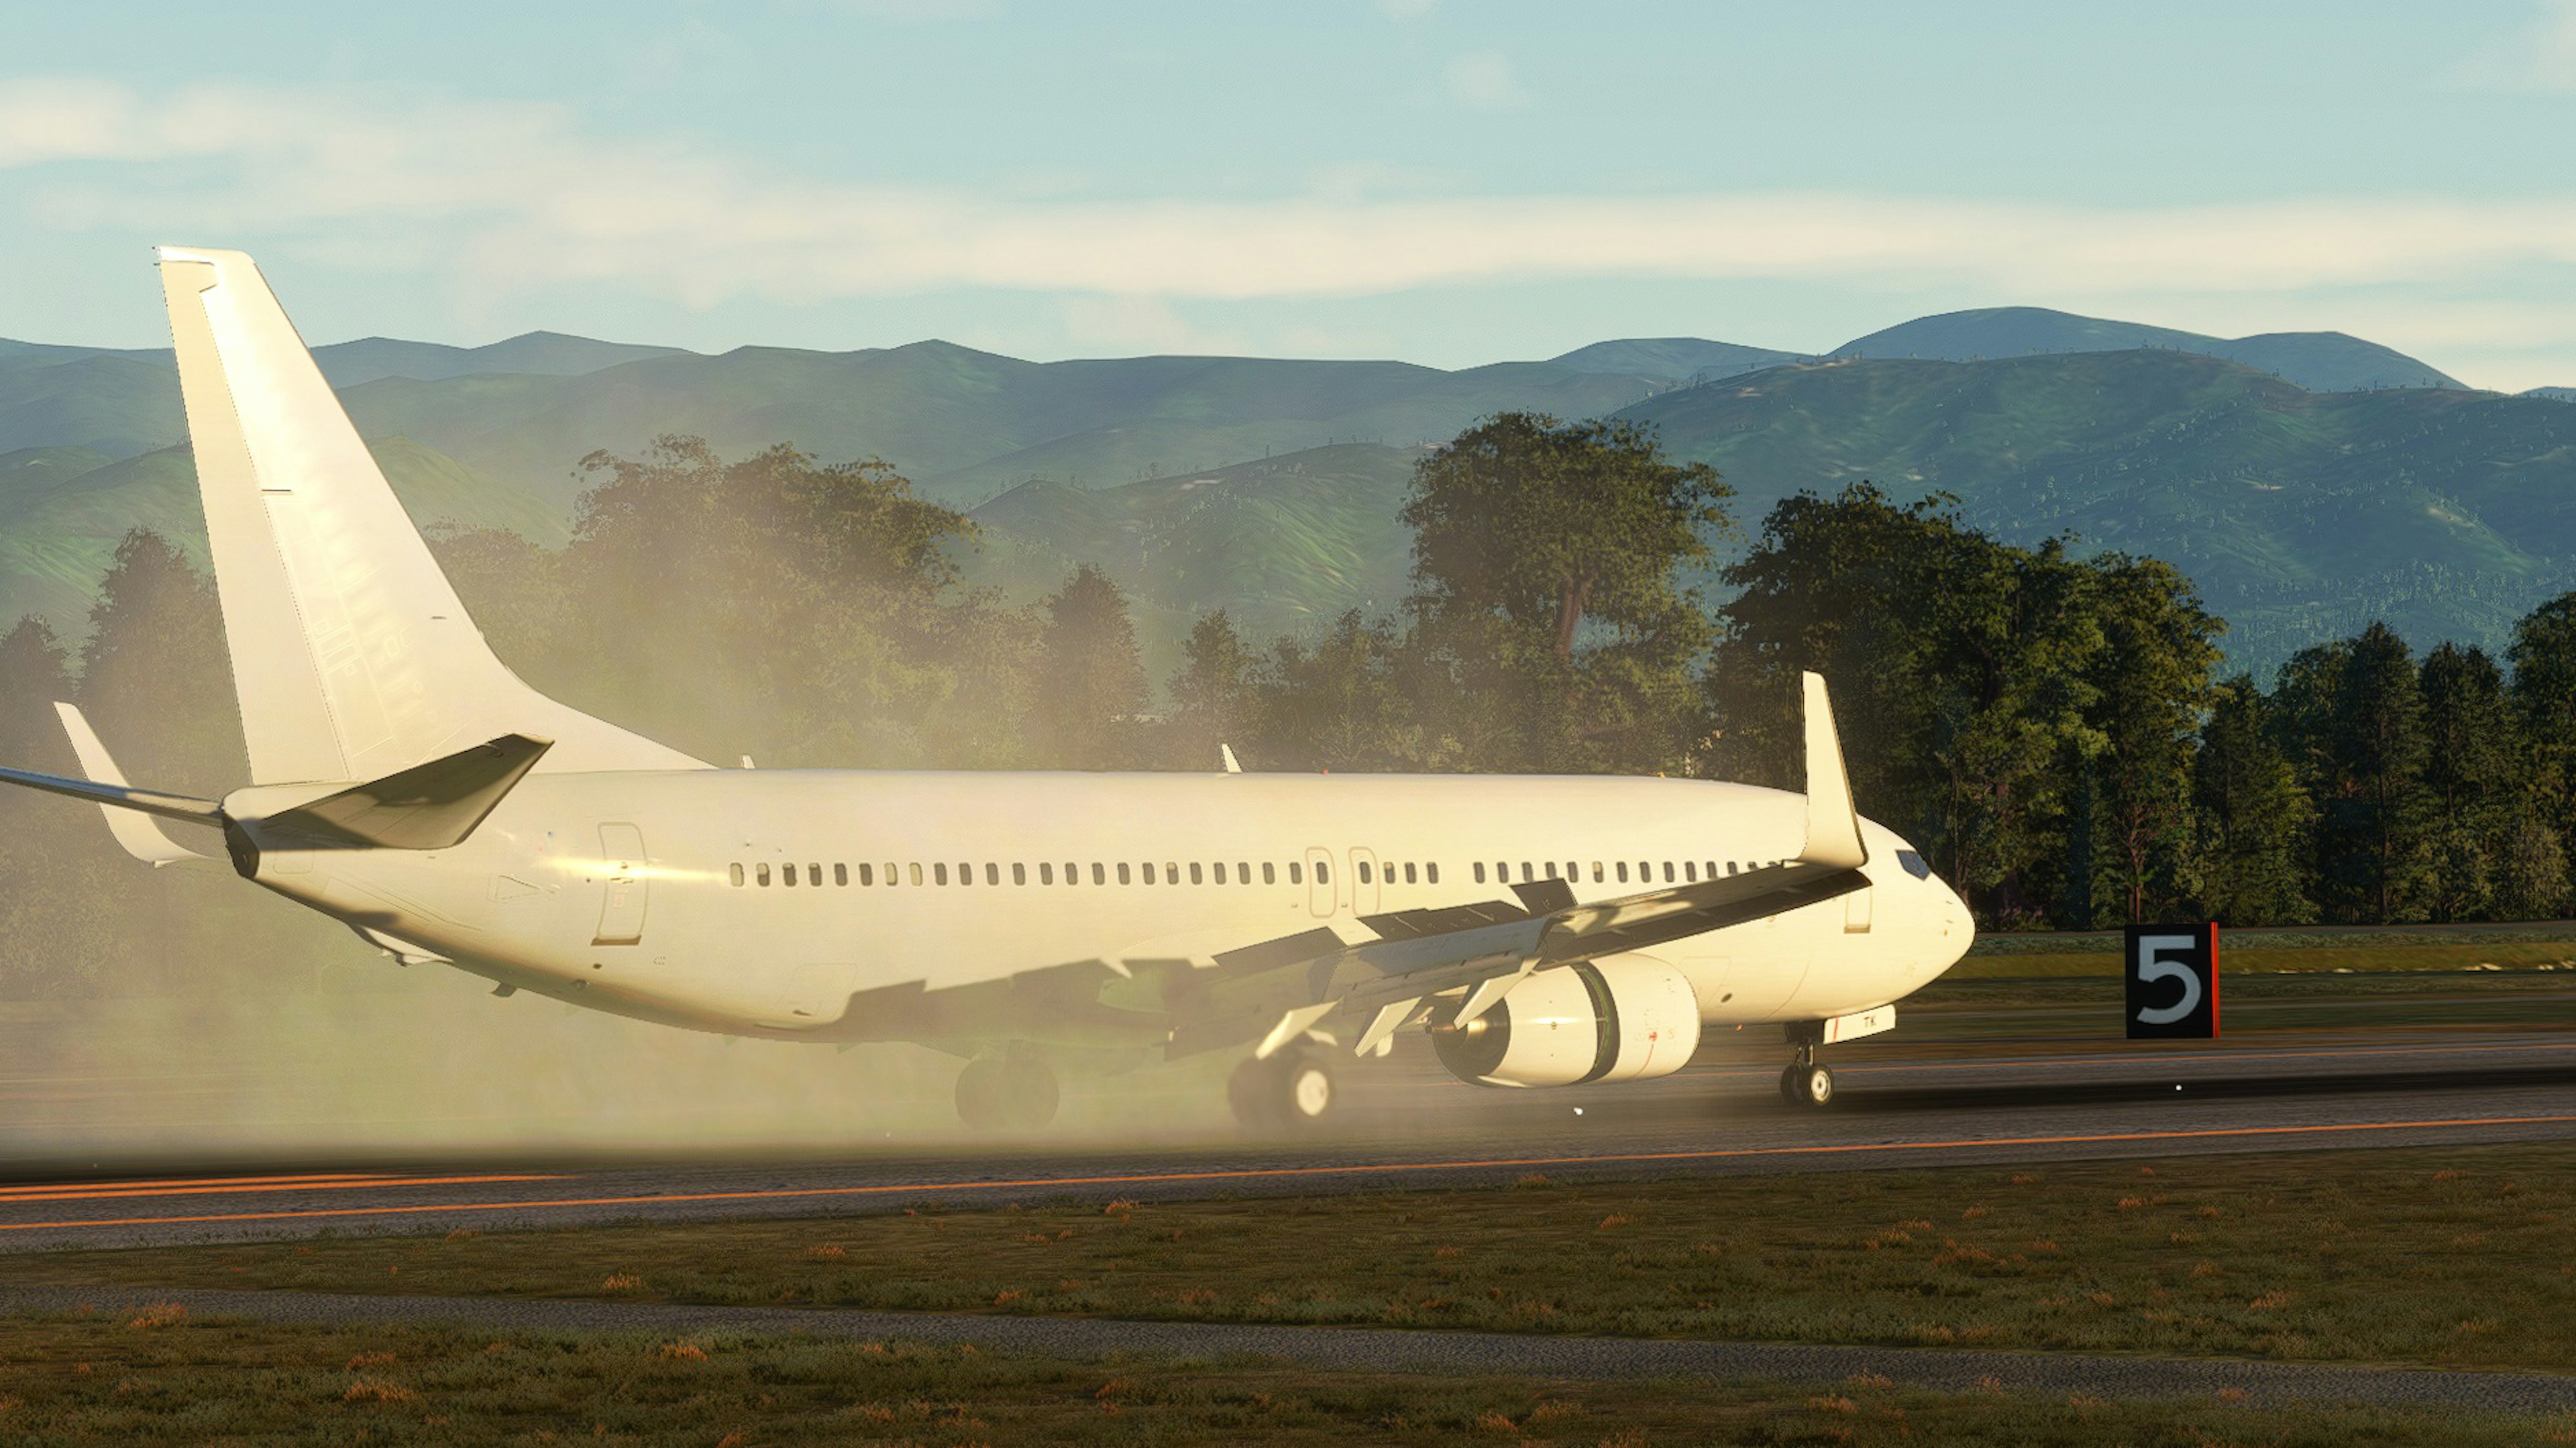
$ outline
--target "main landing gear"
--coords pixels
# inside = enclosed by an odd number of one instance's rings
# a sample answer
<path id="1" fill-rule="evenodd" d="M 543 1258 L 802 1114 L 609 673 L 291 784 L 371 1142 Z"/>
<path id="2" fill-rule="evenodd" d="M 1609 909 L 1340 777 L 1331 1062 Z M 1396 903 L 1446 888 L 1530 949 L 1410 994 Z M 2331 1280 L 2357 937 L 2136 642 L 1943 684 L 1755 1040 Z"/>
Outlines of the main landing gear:
<path id="1" fill-rule="evenodd" d="M 1013 1049 L 975 1058 L 963 1068 L 956 1084 L 956 1107 L 963 1123 L 979 1130 L 1035 1130 L 1052 1122 L 1060 1101 L 1060 1089 L 1055 1071 L 1044 1059 L 1028 1051 Z"/>
<path id="2" fill-rule="evenodd" d="M 1819 1109 L 1831 1103 L 1836 1085 L 1830 1068 L 1815 1060 L 1814 1044 L 1801 1043 L 1795 1046 L 1795 1060 L 1781 1072 L 1779 1090 L 1783 1101 L 1793 1105 Z"/>
<path id="3" fill-rule="evenodd" d="M 1299 1129 L 1317 1123 L 1330 1115 L 1338 1095 L 1338 1083 L 1324 1054 L 1293 1047 L 1265 1059 L 1248 1059 L 1235 1070 L 1228 1086 L 1228 1101 L 1238 1122 L 1249 1127 L 1269 1129 Z"/>

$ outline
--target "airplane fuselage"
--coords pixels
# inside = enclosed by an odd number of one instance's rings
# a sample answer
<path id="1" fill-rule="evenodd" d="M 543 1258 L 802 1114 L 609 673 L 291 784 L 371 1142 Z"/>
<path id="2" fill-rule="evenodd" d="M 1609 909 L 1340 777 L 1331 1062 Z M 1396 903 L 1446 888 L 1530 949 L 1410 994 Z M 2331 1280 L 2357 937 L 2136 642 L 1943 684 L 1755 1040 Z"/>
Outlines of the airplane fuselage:
<path id="1" fill-rule="evenodd" d="M 302 849 L 262 840 L 252 876 L 265 887 L 365 928 L 395 948 L 585 1006 L 709 1031 L 828 1040 L 908 1037 L 901 1023 L 870 1021 L 871 993 L 915 985 L 931 993 L 1094 961 L 1122 974 L 1141 963 L 1208 965 L 1222 952 L 1320 927 L 1366 939 L 1365 915 L 1511 898 L 1509 884 L 1560 878 L 1580 902 L 1610 900 L 1793 858 L 1803 842 L 1805 797 L 1739 784 L 1642 778 L 873 772 L 696 770 L 532 775 L 461 846 L 429 851 Z M 1869 889 L 1654 948 L 1689 980 L 1707 1024 L 1826 1018 L 1898 1000 L 1950 967 L 1974 936 L 1965 907 L 1890 830 L 1866 821 Z M 225 805 L 248 826 L 314 792 L 272 785 L 237 792 Z M 1095 1038 L 1097 1021 L 1021 1022 L 1027 1037 Z"/>

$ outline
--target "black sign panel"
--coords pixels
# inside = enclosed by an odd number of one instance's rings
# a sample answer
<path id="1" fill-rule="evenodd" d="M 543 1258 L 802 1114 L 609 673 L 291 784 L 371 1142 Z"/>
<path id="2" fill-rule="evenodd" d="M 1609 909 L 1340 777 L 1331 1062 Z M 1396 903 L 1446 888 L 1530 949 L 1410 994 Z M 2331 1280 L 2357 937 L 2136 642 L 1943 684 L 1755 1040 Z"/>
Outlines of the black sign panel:
<path id="1" fill-rule="evenodd" d="M 2130 1039 L 2210 1039 L 2219 1035 L 2218 927 L 2214 922 L 2184 925 L 2128 927 L 2126 937 L 2126 1036 Z"/>

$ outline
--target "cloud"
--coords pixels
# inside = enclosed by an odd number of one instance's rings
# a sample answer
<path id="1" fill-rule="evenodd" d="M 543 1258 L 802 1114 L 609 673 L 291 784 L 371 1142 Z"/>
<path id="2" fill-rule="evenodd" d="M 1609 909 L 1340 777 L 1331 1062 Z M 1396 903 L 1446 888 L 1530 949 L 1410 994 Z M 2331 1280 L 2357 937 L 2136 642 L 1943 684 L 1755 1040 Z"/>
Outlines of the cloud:
<path id="1" fill-rule="evenodd" d="M 48 80 L 0 87 L 0 194 L 21 193 L 29 215 L 56 228 L 152 230 L 156 239 L 210 245 L 256 234 L 380 273 L 441 275 L 484 294 L 588 280 L 626 285 L 707 307 L 742 295 L 792 302 L 961 288 L 1180 300 L 1370 296 L 1440 286 L 1612 279 L 1797 279 L 2039 297 L 2248 294 L 2443 282 L 2576 266 L 2576 200 L 2334 199 L 2150 208 L 1811 192 L 1485 196 L 1334 190 L 1263 200 L 1123 200 L 859 185 L 797 177 L 675 141 L 595 138 L 558 107 L 426 97 L 210 88 L 153 98 L 90 80 Z"/>
<path id="2" fill-rule="evenodd" d="M 1529 98 L 1521 86 L 1511 60 L 1498 51 L 1486 50 L 1457 55 L 1446 67 L 1445 76 L 1450 95 L 1460 103 L 1474 109 L 1491 110 L 1511 109 L 1526 105 Z"/>
<path id="3" fill-rule="evenodd" d="M 2448 79 L 2469 89 L 2526 92 L 2576 92 L 2576 0 L 2539 0 L 2534 16 L 2508 41 L 2481 49 L 2452 68 Z"/>

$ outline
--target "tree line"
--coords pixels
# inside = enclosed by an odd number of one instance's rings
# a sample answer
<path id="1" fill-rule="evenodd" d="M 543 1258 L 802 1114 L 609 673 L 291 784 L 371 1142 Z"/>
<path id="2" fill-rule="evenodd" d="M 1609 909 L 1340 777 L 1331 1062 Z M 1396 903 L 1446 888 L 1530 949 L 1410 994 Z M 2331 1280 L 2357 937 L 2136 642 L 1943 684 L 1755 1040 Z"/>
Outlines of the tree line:
<path id="1" fill-rule="evenodd" d="M 1912 838 L 1991 928 L 2088 928 L 2159 916 L 2207 916 L 2238 925 L 2557 917 L 2570 909 L 2565 849 L 2576 807 L 2576 593 L 2524 617 L 2504 658 L 2447 642 L 2419 658 L 2384 624 L 2298 653 L 2266 684 L 2222 669 L 2223 625 L 2169 564 L 2050 541 L 2024 548 L 1969 526 L 1946 496 L 1901 503 L 1870 483 L 1783 500 L 1743 537 L 1727 483 L 1631 424 L 1508 413 L 1485 419 L 1421 458 L 1400 520 L 1413 532 L 1413 593 L 1389 614 L 1348 613 L 1295 638 L 1245 639 L 1223 611 L 1197 619 L 1170 679 L 1148 679 L 1123 591 L 1095 566 L 1076 566 L 1053 595 L 1025 606 L 960 581 L 975 525 L 876 460 L 830 465 L 786 445 L 729 460 L 695 438 L 667 438 L 636 456 L 592 455 L 568 546 L 549 550 L 503 530 L 433 530 L 432 546 L 498 653 L 539 689 L 713 761 L 770 767 L 1214 769 L 1221 743 L 1256 770 L 1668 773 L 1801 787 L 1796 674 L 1812 667 L 1830 678 L 1862 809 Z M 0 760 L 45 771 L 71 770 L 50 700 L 79 699 L 138 780 L 216 795 L 247 775 L 210 581 L 169 541 L 138 531 L 119 548 L 77 651 L 31 617 L 0 637 Z M 84 994 L 139 951 L 171 979 L 282 929 L 238 892 L 143 890 L 82 806 L 0 792 L 0 994 Z M 269 951 L 292 976 L 322 949 L 310 929 Z M 1712 576 L 1727 596 L 1715 605 L 1691 581 Z"/>

